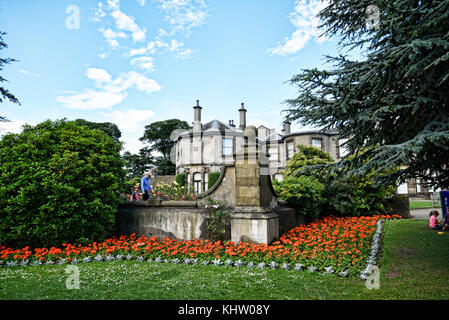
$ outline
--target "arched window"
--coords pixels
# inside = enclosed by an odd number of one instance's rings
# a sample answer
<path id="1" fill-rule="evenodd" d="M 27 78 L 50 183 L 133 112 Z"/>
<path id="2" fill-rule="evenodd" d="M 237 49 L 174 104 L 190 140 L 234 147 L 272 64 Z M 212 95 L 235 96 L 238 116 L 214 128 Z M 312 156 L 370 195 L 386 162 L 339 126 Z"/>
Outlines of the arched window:
<path id="1" fill-rule="evenodd" d="M 196 193 L 200 193 L 202 192 L 201 183 L 201 173 L 197 172 L 193 174 L 193 178 L 194 192 Z"/>

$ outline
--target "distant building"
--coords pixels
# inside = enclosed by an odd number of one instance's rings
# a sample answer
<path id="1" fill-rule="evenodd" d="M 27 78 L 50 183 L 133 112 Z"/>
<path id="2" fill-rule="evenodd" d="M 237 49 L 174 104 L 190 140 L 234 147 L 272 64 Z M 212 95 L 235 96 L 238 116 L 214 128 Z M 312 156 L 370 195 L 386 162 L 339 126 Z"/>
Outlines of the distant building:
<path id="1" fill-rule="evenodd" d="M 244 144 L 244 130 L 246 126 L 246 111 L 243 102 L 239 111 L 240 122 L 238 128 L 231 119 L 227 124 L 217 120 L 213 120 L 204 124 L 200 121 L 202 108 L 198 100 L 194 108 L 194 120 L 192 129 L 179 134 L 175 143 L 176 161 L 176 173 L 182 172 L 186 174 L 187 183 L 194 186 L 195 192 L 205 192 L 208 186 L 209 173 L 221 171 L 223 164 L 235 162 L 234 155 L 240 152 Z M 281 170 L 283 171 L 289 158 L 297 151 L 297 144 L 311 145 L 315 146 L 330 154 L 336 162 L 341 158 L 338 133 L 329 131 L 310 130 L 302 132 L 291 132 L 291 124 L 287 119 L 281 134 L 264 126 L 259 126 L 257 139 L 262 149 L 269 153 L 269 169 L 272 179 L 282 180 Z"/>

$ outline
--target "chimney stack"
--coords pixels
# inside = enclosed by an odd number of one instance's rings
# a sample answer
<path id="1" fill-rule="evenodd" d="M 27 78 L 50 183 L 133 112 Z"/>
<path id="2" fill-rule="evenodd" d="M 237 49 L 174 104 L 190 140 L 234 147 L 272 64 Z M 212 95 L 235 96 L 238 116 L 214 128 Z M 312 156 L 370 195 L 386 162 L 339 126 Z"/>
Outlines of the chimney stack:
<path id="1" fill-rule="evenodd" d="M 192 107 L 194 108 L 194 119 L 193 128 L 193 132 L 200 132 L 202 127 L 201 122 L 201 112 L 202 108 L 199 104 L 199 100 L 196 100 L 196 106 Z"/>
<path id="2" fill-rule="evenodd" d="M 291 123 L 288 118 L 288 116 L 284 122 L 284 130 L 283 130 L 286 136 L 287 135 L 291 133 Z"/>
<path id="3" fill-rule="evenodd" d="M 240 126 L 239 126 L 241 130 L 245 130 L 246 126 L 246 111 L 247 111 L 244 106 L 244 103 L 241 103 L 241 108 L 239 109 L 240 117 Z"/>
<path id="4" fill-rule="evenodd" d="M 231 127 L 235 127 L 234 120 L 229 120 L 229 124 Z"/>

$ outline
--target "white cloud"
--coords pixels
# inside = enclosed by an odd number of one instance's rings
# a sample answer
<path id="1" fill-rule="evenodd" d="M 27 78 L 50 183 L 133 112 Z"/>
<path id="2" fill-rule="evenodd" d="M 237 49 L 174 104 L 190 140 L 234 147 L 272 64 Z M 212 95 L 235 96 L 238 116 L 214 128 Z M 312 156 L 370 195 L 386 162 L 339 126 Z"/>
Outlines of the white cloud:
<path id="1" fill-rule="evenodd" d="M 289 54 L 293 54 L 301 50 L 305 46 L 307 42 L 313 39 L 318 42 L 326 40 L 319 37 L 322 32 L 318 27 L 320 23 L 318 13 L 329 4 L 329 0 L 302 0 L 297 1 L 293 12 L 287 16 L 296 29 L 290 37 L 286 37 L 283 42 L 275 47 L 267 50 L 269 52 L 273 55 L 280 55 L 284 56 Z"/>
<path id="2" fill-rule="evenodd" d="M 42 75 L 32 72 L 31 71 L 22 69 L 23 70 L 19 70 L 20 73 L 33 77 L 39 77 Z"/>
<path id="3" fill-rule="evenodd" d="M 0 137 L 8 133 L 21 133 L 22 131 L 22 126 L 26 124 L 24 121 L 18 120 L 10 120 L 6 122 L 0 122 Z"/>
<path id="4" fill-rule="evenodd" d="M 103 3 L 101 2 L 99 2 L 94 10 L 94 15 L 92 19 L 92 21 L 96 22 L 100 22 L 106 15 L 105 11 L 103 9 Z"/>
<path id="5" fill-rule="evenodd" d="M 116 32 L 109 28 L 108 29 L 100 28 L 99 30 L 103 35 L 106 39 L 114 39 L 123 38 L 127 38 L 127 35 L 123 32 Z"/>
<path id="6" fill-rule="evenodd" d="M 157 42 L 151 41 L 150 41 L 146 47 L 142 47 L 137 49 L 131 49 L 125 56 L 131 56 L 150 54 L 154 54 L 156 51 L 156 47 L 155 49 L 156 43 Z"/>
<path id="7" fill-rule="evenodd" d="M 204 0 L 159 0 L 160 6 L 159 6 L 165 13 L 165 19 L 172 27 L 170 33 L 160 28 L 159 32 L 159 36 L 172 35 L 177 32 L 184 33 L 187 37 L 190 33 L 192 28 L 201 26 L 205 23 L 209 15 L 207 11 L 207 7 Z"/>
<path id="8" fill-rule="evenodd" d="M 106 71 L 104 69 L 96 68 L 89 68 L 86 70 L 86 74 L 87 78 L 95 81 L 99 84 L 103 83 L 104 82 L 110 82 L 112 78 L 110 74 Z"/>
<path id="9" fill-rule="evenodd" d="M 106 109 L 121 103 L 127 96 L 130 89 L 135 88 L 138 90 L 149 94 L 156 91 L 160 91 L 162 88 L 154 79 L 150 79 L 134 71 L 122 74 L 114 80 L 105 70 L 97 68 L 89 68 L 86 73 L 88 78 L 95 81 L 96 90 L 90 89 L 86 89 L 82 92 L 73 94 L 66 96 L 59 96 L 55 99 L 64 106 L 68 108 L 75 109 L 89 110 L 96 109 Z"/>
<path id="10" fill-rule="evenodd" d="M 131 32 L 132 36 L 134 42 L 144 41 L 146 37 L 146 30 L 138 26 L 135 22 L 134 18 L 125 14 L 124 12 L 117 8 L 112 11 L 111 14 L 115 22 L 117 28 L 121 30 Z"/>
<path id="11" fill-rule="evenodd" d="M 191 58 L 193 51 L 190 49 L 182 49 L 184 50 L 179 50 L 175 55 L 176 58 L 187 59 Z"/>
<path id="12" fill-rule="evenodd" d="M 150 110 L 145 110 L 129 109 L 124 111 L 114 111 L 110 113 L 100 113 L 103 115 L 111 122 L 115 123 L 121 131 L 134 132 L 138 131 L 140 128 L 138 124 L 145 121 L 154 116 L 154 112 Z"/>
<path id="13" fill-rule="evenodd" d="M 88 110 L 108 108 L 120 103 L 126 98 L 127 94 L 126 92 L 121 92 L 117 93 L 106 91 L 99 91 L 90 89 L 86 89 L 84 92 L 70 96 L 60 96 L 55 99 L 66 107 L 71 109 Z"/>
<path id="14" fill-rule="evenodd" d="M 98 54 L 98 58 L 99 57 L 102 59 L 104 59 L 108 57 L 110 53 L 109 52 L 107 53 L 102 53 Z"/>
<path id="15" fill-rule="evenodd" d="M 137 0 L 137 1 L 140 6 L 144 6 L 146 1 L 147 0 Z"/>
<path id="16" fill-rule="evenodd" d="M 120 46 L 119 42 L 115 39 L 108 39 L 106 40 L 108 44 L 109 44 L 112 49 L 116 49 L 120 47 Z"/>
<path id="17" fill-rule="evenodd" d="M 135 58 L 131 60 L 131 64 L 134 65 L 139 68 L 148 71 L 154 71 L 154 59 L 151 57 L 146 56 L 142 56 L 142 57 Z"/>

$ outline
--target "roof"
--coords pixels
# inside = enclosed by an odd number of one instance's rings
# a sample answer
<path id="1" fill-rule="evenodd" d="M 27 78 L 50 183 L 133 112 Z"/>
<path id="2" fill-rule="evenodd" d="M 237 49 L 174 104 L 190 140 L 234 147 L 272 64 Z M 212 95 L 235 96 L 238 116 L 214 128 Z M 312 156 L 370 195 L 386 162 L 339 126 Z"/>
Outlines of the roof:
<path id="1" fill-rule="evenodd" d="M 201 133 L 218 133 L 220 134 L 229 133 L 239 134 L 243 135 L 243 131 L 238 127 L 234 127 L 215 119 L 202 125 Z M 180 133 L 178 137 L 193 134 L 193 129 L 190 129 L 190 130 Z"/>
<path id="2" fill-rule="evenodd" d="M 318 129 L 314 129 L 316 130 L 310 130 L 298 132 L 295 132 L 282 136 L 282 140 L 283 139 L 293 136 L 310 135 L 312 134 L 321 135 L 333 136 L 338 135 L 338 132 L 334 131 L 321 131 Z"/>

